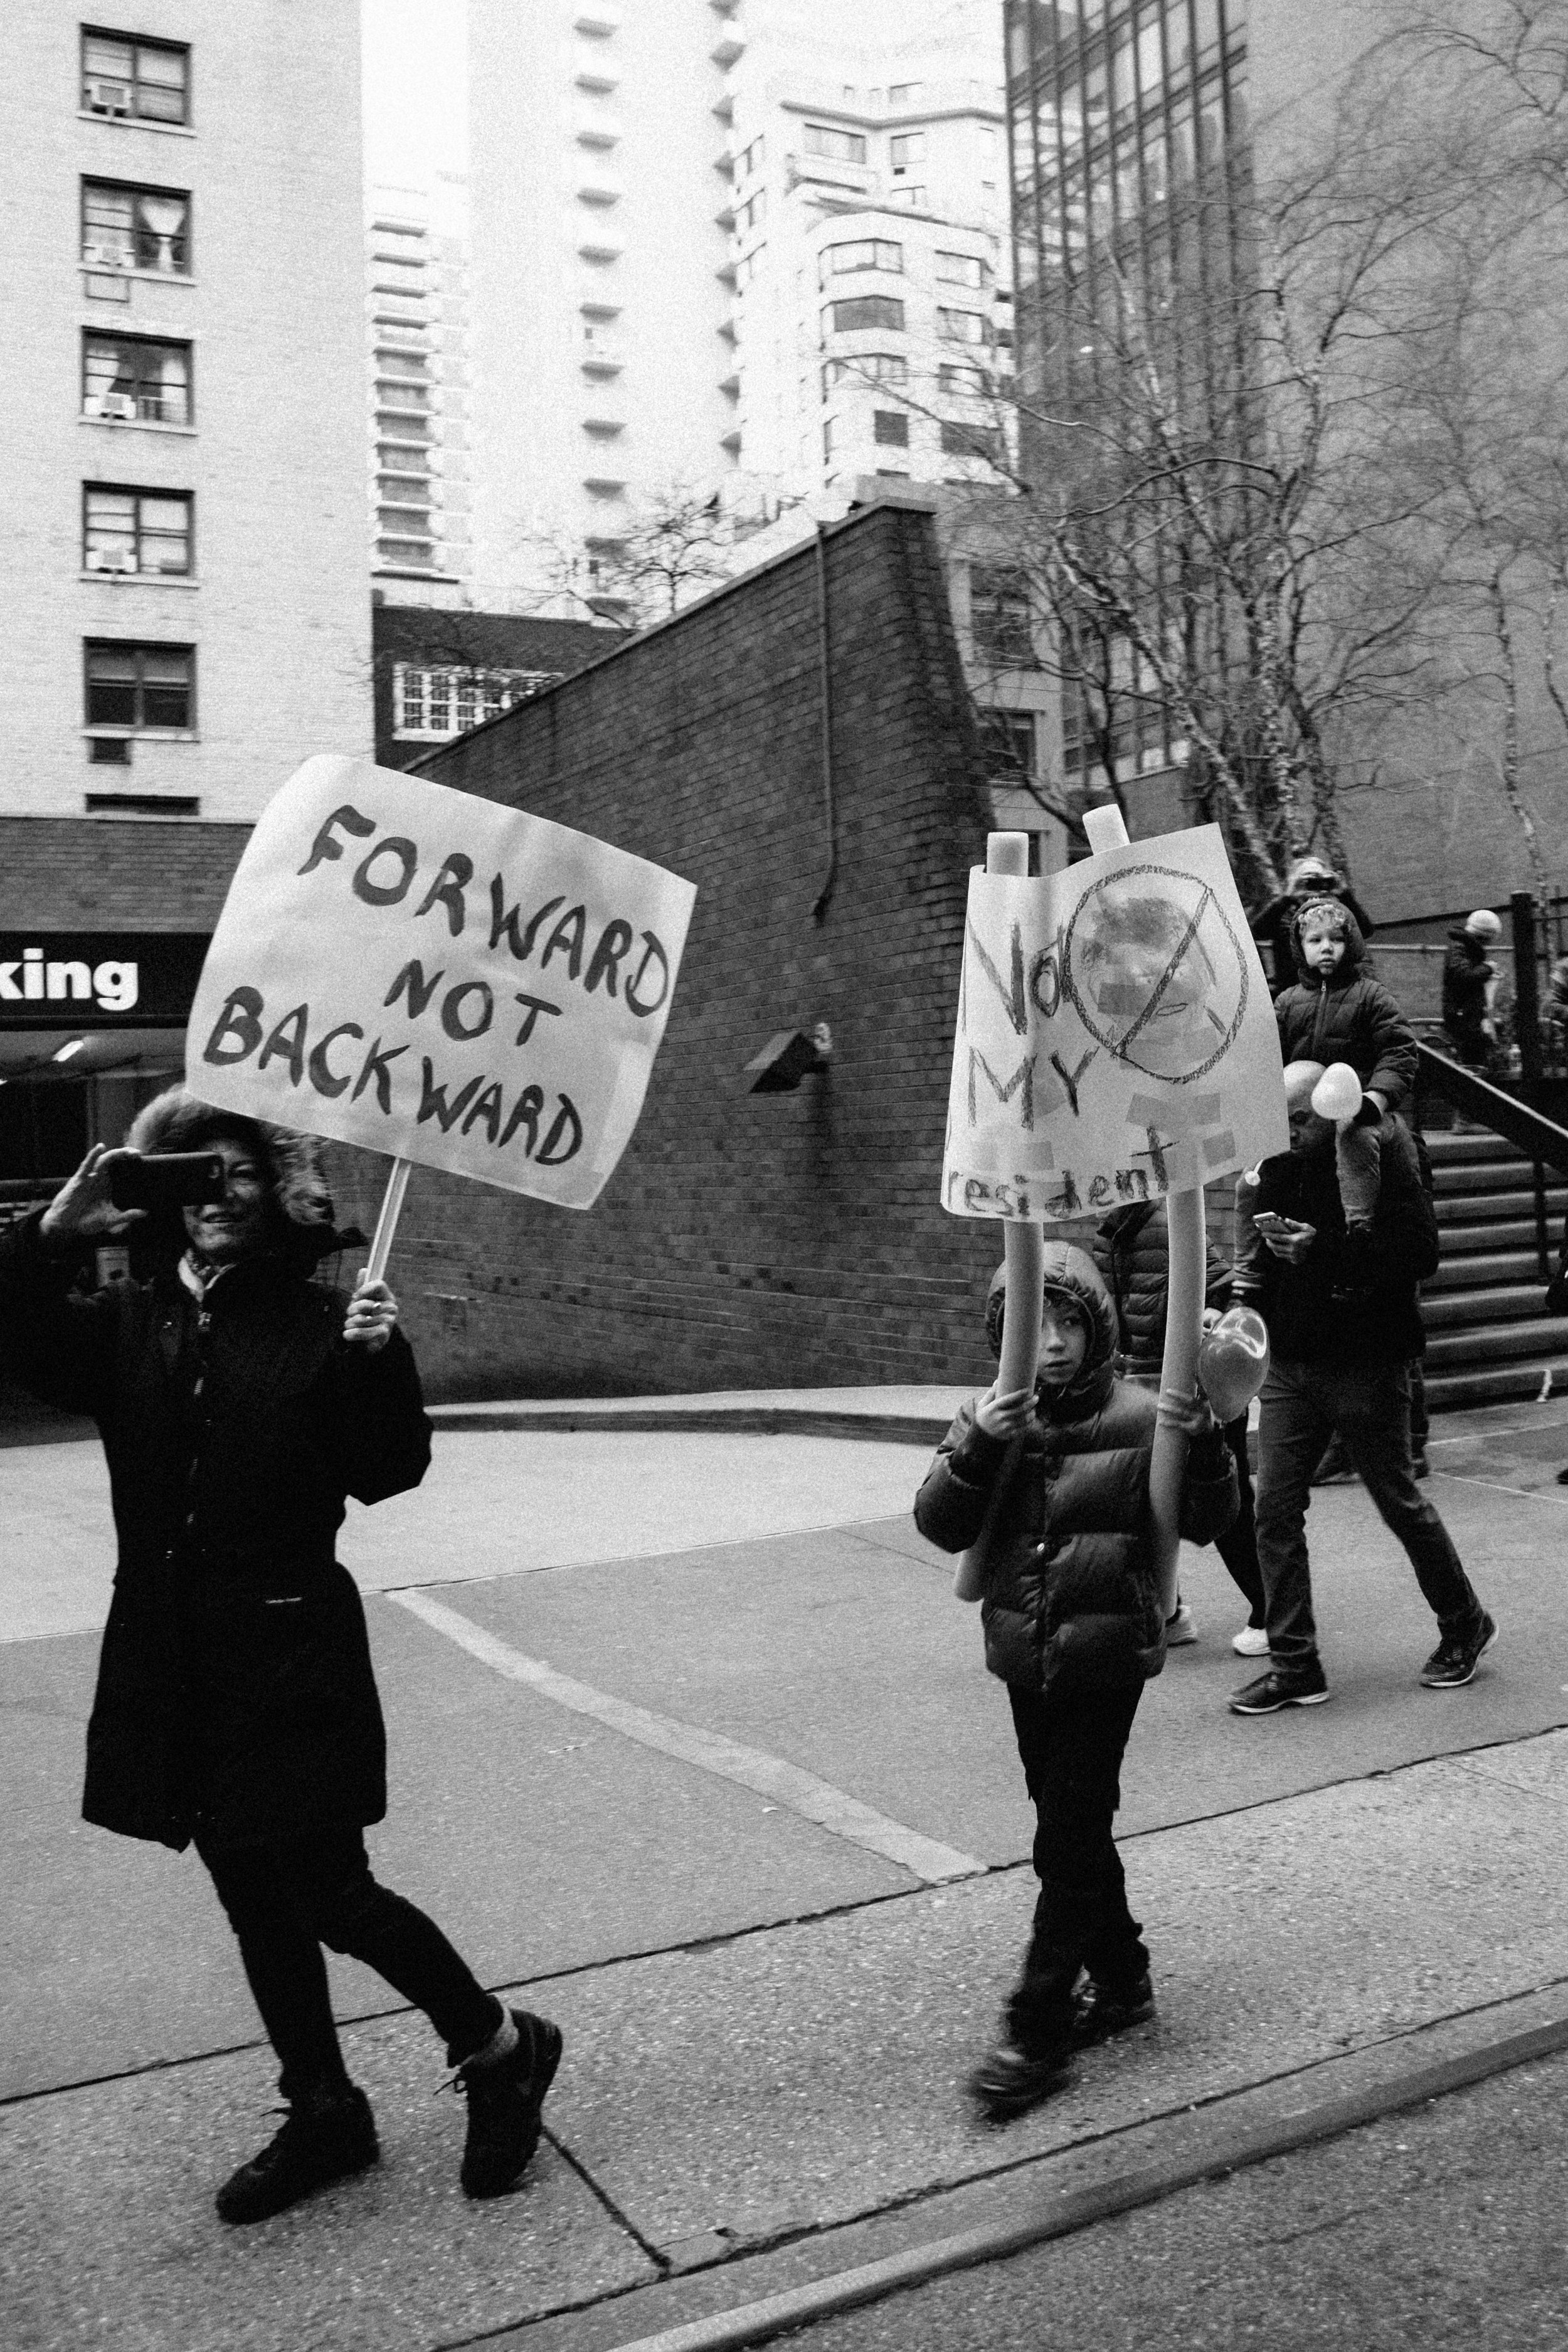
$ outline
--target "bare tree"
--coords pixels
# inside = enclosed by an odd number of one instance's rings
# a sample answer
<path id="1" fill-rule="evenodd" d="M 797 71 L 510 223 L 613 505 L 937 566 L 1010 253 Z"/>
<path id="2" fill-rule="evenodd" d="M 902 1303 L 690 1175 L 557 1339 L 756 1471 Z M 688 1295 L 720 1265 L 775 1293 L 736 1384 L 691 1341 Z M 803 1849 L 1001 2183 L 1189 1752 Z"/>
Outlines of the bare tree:
<path id="1" fill-rule="evenodd" d="M 731 577 L 735 527 L 718 493 L 679 479 L 647 491 L 616 516 L 613 526 L 585 544 L 554 536 L 531 542 L 535 556 L 542 552 L 549 583 L 546 599 L 572 603 L 584 613 L 634 634 L 674 616 L 691 601 Z"/>

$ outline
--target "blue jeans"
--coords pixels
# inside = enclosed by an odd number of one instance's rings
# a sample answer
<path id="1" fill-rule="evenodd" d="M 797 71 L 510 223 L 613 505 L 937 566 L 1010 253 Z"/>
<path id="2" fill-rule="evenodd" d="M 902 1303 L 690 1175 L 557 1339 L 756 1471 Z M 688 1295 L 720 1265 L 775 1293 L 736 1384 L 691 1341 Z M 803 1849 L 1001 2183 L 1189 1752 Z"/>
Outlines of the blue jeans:
<path id="1" fill-rule="evenodd" d="M 1468 1634 L 1478 1622 L 1482 1610 L 1443 1522 L 1414 1482 L 1410 1444 L 1410 1378 L 1407 1365 L 1327 1365 L 1276 1360 L 1261 1393 L 1256 1515 L 1259 1563 L 1264 1582 L 1271 1662 L 1280 1671 L 1296 1673 L 1316 1662 L 1317 1647 L 1305 1528 L 1311 1476 L 1331 1434 L 1337 1433 L 1379 1513 L 1404 1548 L 1443 1634 Z"/>

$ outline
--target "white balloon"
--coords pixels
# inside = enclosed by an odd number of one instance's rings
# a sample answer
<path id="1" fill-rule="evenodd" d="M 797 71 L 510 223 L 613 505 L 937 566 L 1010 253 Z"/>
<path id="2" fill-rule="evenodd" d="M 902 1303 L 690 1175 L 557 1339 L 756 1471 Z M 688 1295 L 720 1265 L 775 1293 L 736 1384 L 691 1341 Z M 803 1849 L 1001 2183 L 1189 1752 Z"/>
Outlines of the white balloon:
<path id="1" fill-rule="evenodd" d="M 1363 1098 L 1361 1082 L 1354 1069 L 1347 1064 L 1336 1063 L 1328 1066 L 1310 1096 L 1311 1108 L 1323 1118 L 1340 1124 L 1353 1118 L 1361 1109 Z"/>

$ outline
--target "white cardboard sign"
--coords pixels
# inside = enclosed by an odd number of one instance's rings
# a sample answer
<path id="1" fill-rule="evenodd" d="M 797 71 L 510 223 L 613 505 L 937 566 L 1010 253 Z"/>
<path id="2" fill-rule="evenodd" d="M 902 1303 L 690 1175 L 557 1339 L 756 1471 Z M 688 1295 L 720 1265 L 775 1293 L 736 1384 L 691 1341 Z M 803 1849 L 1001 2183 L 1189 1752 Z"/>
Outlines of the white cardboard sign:
<path id="1" fill-rule="evenodd" d="M 573 1207 L 593 1204 L 635 1128 L 667 1021 L 696 888 L 647 861 L 553 823 L 394 771 L 323 755 L 306 761 L 268 804 L 242 856 L 205 962 L 187 1030 L 186 1084 L 203 1101 Z"/>
<path id="2" fill-rule="evenodd" d="M 942 1181 L 942 1203 L 956 1214 L 1062 1222 L 1203 1183 L 1289 1147 L 1276 1019 L 1217 826 L 1206 826 L 1128 845 L 1055 876 L 1035 878 L 972 873 Z"/>

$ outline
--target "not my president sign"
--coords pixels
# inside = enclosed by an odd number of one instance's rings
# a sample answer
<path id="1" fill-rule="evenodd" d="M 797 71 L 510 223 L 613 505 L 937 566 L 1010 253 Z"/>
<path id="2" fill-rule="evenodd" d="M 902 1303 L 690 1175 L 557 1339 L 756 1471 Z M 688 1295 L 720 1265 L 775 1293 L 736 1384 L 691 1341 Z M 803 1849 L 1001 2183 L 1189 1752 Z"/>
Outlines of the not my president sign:
<path id="1" fill-rule="evenodd" d="M 335 757 L 306 761 L 268 805 L 243 855 L 205 963 L 187 1032 L 186 1084 L 204 1101 L 574 1207 L 592 1205 L 634 1130 L 668 1014 L 696 890 L 655 865 L 563 827 L 419 779 Z"/>
<path id="2" fill-rule="evenodd" d="M 1289 1148 L 1279 1036 L 1270 1001 L 1217 828 L 1211 825 L 1129 845 L 1047 878 L 972 873 L 942 1181 L 943 1205 L 958 1214 L 1061 1222 L 1200 1184 Z"/>

